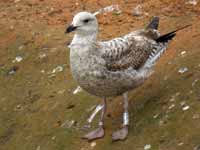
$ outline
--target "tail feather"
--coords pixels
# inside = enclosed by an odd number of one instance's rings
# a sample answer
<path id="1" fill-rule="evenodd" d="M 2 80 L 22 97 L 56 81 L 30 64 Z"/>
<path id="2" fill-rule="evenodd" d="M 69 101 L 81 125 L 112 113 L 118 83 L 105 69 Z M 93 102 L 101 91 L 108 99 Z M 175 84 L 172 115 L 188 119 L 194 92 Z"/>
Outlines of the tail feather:
<path id="1" fill-rule="evenodd" d="M 149 29 L 158 29 L 159 21 L 159 17 L 155 16 L 153 18 L 146 28 Z"/>
<path id="2" fill-rule="evenodd" d="M 187 25 L 183 27 L 182 27 L 168 33 L 161 36 L 157 39 L 156 38 L 156 42 L 161 43 L 163 43 L 168 42 L 168 41 L 173 39 L 173 37 L 175 37 L 177 31 L 184 29 L 192 25 Z"/>
<path id="3" fill-rule="evenodd" d="M 157 61 L 165 51 L 167 47 L 167 43 L 160 43 L 160 44 L 154 47 L 155 51 L 156 52 L 152 52 L 152 53 L 148 59 L 147 60 L 144 66 L 146 68 L 150 68 L 155 65 L 155 64 Z"/>
<path id="4" fill-rule="evenodd" d="M 144 67 L 148 68 L 149 66 L 149 68 L 153 66 L 154 66 L 157 61 L 165 51 L 167 47 L 168 43 L 168 41 L 173 39 L 173 38 L 176 34 L 177 31 L 181 30 L 190 26 L 192 25 L 187 25 L 181 28 L 178 28 L 178 29 L 168 33 L 161 36 L 157 39 L 156 40 L 157 44 L 155 45 L 154 49 L 151 54 L 149 58 L 147 60 L 144 66 Z"/>

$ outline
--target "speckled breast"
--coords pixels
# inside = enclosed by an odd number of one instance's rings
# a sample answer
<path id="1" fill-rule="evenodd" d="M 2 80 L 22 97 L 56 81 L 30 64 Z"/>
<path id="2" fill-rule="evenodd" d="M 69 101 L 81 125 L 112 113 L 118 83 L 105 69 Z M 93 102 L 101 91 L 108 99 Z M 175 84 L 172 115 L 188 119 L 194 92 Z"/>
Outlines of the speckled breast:
<path id="1" fill-rule="evenodd" d="M 75 49 L 71 49 L 70 54 L 70 64 L 72 75 L 73 77 L 82 88 L 88 92 L 94 95 L 102 97 L 108 95 L 112 94 L 112 93 L 108 91 L 105 85 L 106 81 L 106 77 L 104 73 L 104 69 L 102 65 L 99 61 L 100 61 L 96 56 L 89 53 L 89 55 L 87 51 L 83 52 L 79 52 Z"/>

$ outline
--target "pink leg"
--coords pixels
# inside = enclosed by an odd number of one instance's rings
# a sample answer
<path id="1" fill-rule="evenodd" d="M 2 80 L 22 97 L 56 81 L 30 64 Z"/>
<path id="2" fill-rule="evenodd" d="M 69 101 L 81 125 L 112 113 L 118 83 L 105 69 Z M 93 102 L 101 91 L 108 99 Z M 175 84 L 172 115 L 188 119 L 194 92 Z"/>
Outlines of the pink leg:
<path id="1" fill-rule="evenodd" d="M 112 135 L 112 139 L 113 141 L 124 140 L 127 138 L 128 134 L 129 117 L 128 110 L 128 93 L 124 93 L 123 96 L 124 102 L 124 106 L 123 121 L 123 127 L 119 130 L 115 131 Z"/>
<path id="2" fill-rule="evenodd" d="M 83 135 L 83 139 L 86 139 L 90 141 L 97 139 L 103 138 L 105 133 L 104 132 L 104 120 L 106 109 L 106 98 L 104 98 L 104 99 L 103 103 L 104 102 L 102 111 L 99 123 L 99 127 L 96 129 L 88 133 L 84 136 Z"/>

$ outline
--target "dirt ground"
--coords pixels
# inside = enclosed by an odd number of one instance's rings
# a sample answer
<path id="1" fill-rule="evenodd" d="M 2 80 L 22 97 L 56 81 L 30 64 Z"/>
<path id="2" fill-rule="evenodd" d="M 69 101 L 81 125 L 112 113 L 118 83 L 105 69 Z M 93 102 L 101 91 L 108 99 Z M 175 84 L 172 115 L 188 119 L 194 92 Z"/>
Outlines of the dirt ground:
<path id="1" fill-rule="evenodd" d="M 160 150 L 200 150 L 200 32 L 200 1 L 188 0 L 90 0 L 0 0 L 0 42 L 0 150 L 109 150 L 113 149 L 118 150 L 141 150 L 145 149 Z M 73 92 L 77 87 L 76 82 L 72 79 L 69 66 L 69 50 L 66 45 L 71 41 L 73 34 L 65 35 L 64 32 L 67 25 L 71 22 L 73 15 L 80 11 L 86 10 L 92 12 L 104 7 L 118 3 L 121 13 L 110 13 L 99 15 L 98 18 L 100 26 L 99 33 L 99 39 L 106 40 L 129 32 L 143 27 L 148 23 L 152 16 L 160 16 L 160 24 L 159 29 L 161 33 L 165 33 L 188 24 L 192 24 L 192 26 L 178 33 L 176 37 L 171 43 L 167 51 L 156 66 L 154 75 L 146 81 L 143 86 L 129 93 L 130 105 L 129 109 L 131 118 L 130 131 L 128 139 L 122 142 L 112 143 L 111 138 L 112 132 L 119 128 L 121 122 L 122 104 L 121 97 L 114 98 L 110 98 L 106 120 L 106 134 L 103 139 L 90 143 L 79 138 L 86 132 L 82 127 L 87 123 L 86 120 L 90 114 L 93 107 L 102 100 L 83 91 L 73 94 Z M 135 15 L 135 8 L 140 5 L 140 10 L 139 14 Z M 95 127 L 97 120 L 92 125 Z"/>

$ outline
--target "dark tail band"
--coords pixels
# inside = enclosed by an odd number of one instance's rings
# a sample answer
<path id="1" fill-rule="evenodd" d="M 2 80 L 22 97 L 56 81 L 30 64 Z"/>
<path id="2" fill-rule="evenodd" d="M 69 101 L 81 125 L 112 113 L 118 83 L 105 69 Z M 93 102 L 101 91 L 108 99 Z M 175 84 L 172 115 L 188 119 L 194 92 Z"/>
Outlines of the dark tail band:
<path id="1" fill-rule="evenodd" d="M 163 43 L 168 42 L 168 41 L 173 39 L 173 38 L 176 34 L 176 32 L 184 29 L 191 26 L 191 24 L 189 25 L 187 25 L 177 29 L 173 31 L 168 33 L 161 36 L 157 39 L 156 38 L 156 42 L 161 43 Z"/>

